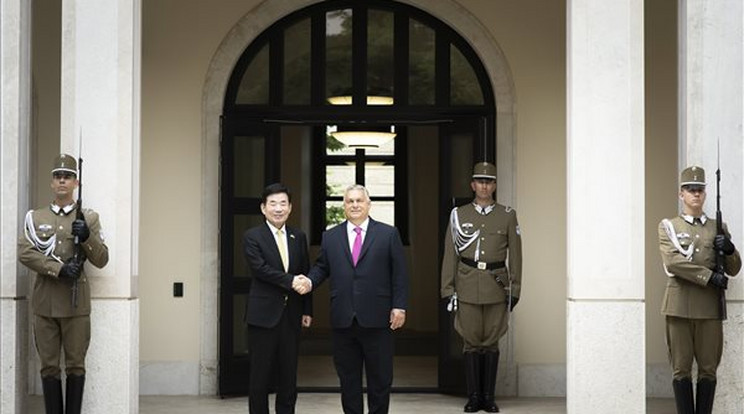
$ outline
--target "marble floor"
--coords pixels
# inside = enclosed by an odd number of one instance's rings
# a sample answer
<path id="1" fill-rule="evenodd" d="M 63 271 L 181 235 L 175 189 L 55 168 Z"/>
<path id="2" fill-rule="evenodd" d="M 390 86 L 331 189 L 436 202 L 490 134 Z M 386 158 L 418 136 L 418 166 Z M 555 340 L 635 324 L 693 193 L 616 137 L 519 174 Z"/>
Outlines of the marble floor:
<path id="1" fill-rule="evenodd" d="M 168 414 L 172 413 L 187 414 L 212 414 L 247 413 L 247 397 L 223 399 L 209 396 L 140 396 L 139 414 Z M 408 414 L 418 412 L 429 414 L 461 413 L 464 402 L 462 398 L 438 394 L 426 394 L 394 393 L 391 398 L 390 414 Z M 517 414 L 566 414 L 565 398 L 503 398 L 497 400 L 502 413 Z M 299 414 L 328 414 L 341 412 L 339 395 L 335 393 L 300 393 L 295 411 Z M 674 403 L 672 399 L 647 399 L 647 414 L 675 414 Z M 43 399 L 39 396 L 32 396 L 29 400 L 29 414 L 43 414 Z"/>

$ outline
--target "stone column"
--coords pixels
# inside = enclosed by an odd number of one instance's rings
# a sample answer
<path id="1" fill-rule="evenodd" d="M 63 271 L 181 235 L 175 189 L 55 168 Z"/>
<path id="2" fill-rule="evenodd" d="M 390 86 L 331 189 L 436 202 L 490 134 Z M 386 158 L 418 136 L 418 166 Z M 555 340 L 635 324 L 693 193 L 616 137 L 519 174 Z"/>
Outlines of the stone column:
<path id="1" fill-rule="evenodd" d="M 744 176 L 744 161 L 742 125 L 744 121 L 744 107 L 743 103 L 744 83 L 743 72 L 744 38 L 742 28 L 744 24 L 744 8 L 740 0 L 681 0 L 679 4 L 680 30 L 679 44 L 680 128 L 680 169 L 694 163 L 706 169 L 708 187 L 705 212 L 715 218 L 716 202 L 716 171 L 718 164 L 717 148 L 720 144 L 721 192 L 721 208 L 723 217 L 740 252 L 744 251 L 744 186 L 741 181 Z M 742 413 L 744 405 L 744 287 L 741 273 L 738 278 L 731 280 L 727 293 L 728 305 L 728 320 L 724 322 L 724 351 L 718 374 L 718 383 L 714 413 Z"/>
<path id="2" fill-rule="evenodd" d="M 30 78 L 31 8 L 29 0 L 0 0 L 0 126 L 0 179 L 1 203 L 0 226 L 2 230 L 0 241 L 0 385 L 0 413 L 26 413 L 27 380 L 28 304 L 26 294 L 28 287 L 27 273 L 17 260 L 17 241 L 24 215 L 28 208 L 29 135 L 30 125 Z"/>
<path id="3" fill-rule="evenodd" d="M 567 59 L 568 128 L 567 141 L 568 236 L 567 367 L 567 412 L 572 413 L 645 413 L 645 316 L 644 293 L 644 146 L 643 0 L 569 0 L 567 4 Z"/>
<path id="4" fill-rule="evenodd" d="M 95 413 L 138 413 L 139 375 L 139 308 L 137 288 L 138 264 L 140 99 L 141 5 L 139 0 L 66 0 L 62 7 L 61 151 L 76 154 L 81 150 L 83 161 L 82 182 L 83 204 L 99 212 L 110 256 L 109 264 L 101 270 L 88 266 L 93 299 L 92 308 L 92 336 L 87 361 L 87 380 L 84 411 Z"/>

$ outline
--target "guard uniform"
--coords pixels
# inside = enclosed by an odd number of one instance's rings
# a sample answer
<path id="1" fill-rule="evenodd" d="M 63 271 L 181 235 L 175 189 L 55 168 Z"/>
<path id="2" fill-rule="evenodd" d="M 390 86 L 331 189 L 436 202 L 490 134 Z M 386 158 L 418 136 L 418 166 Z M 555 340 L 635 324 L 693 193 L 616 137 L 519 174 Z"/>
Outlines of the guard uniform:
<path id="1" fill-rule="evenodd" d="M 31 298 L 34 317 L 34 333 L 36 346 L 42 365 L 40 373 L 44 387 L 47 412 L 56 412 L 49 406 L 48 393 L 55 394 L 60 386 L 60 350 L 64 350 L 67 379 L 68 400 L 71 396 L 71 380 L 76 383 L 82 400 L 85 369 L 85 358 L 90 339 L 90 287 L 84 270 L 81 270 L 77 283 L 77 306 L 72 300 L 73 280 L 59 277 L 63 264 L 71 260 L 76 252 L 72 227 L 77 215 L 77 207 L 74 203 L 63 207 L 53 204 L 31 211 L 25 215 L 24 232 L 18 243 L 19 261 L 37 274 Z M 108 249 L 104 241 L 98 214 L 90 209 L 83 209 L 83 216 L 89 230 L 89 237 L 81 243 L 81 258 L 99 268 L 108 263 Z M 55 170 L 76 171 L 76 160 L 70 156 L 62 154 L 55 162 Z M 52 404 L 61 404 L 61 400 Z"/>
<path id="2" fill-rule="evenodd" d="M 441 273 L 441 297 L 450 299 L 449 309 L 455 311 L 454 328 L 463 339 L 463 351 L 469 400 L 464 412 L 475 412 L 481 409 L 491 412 L 499 412 L 494 400 L 494 390 L 499 358 L 498 341 L 508 330 L 508 314 L 519 299 L 521 290 L 522 252 L 520 231 L 516 213 L 512 208 L 495 203 L 484 207 L 474 203 L 452 209 L 444 243 L 444 254 Z M 483 162 L 474 166 L 473 181 L 480 179 L 491 180 L 495 189 L 496 169 L 492 164 Z"/>
<path id="3" fill-rule="evenodd" d="M 721 359 L 723 343 L 722 321 L 725 302 L 721 302 L 722 289 L 710 283 L 716 267 L 716 251 L 713 243 L 717 233 L 717 222 L 703 214 L 697 218 L 683 213 L 676 217 L 662 220 L 658 228 L 659 245 L 665 272 L 668 277 L 661 312 L 666 318 L 666 339 L 673 372 L 673 384 L 679 412 L 692 412 L 692 364 L 695 359 L 698 367 L 697 397 L 698 403 L 697 413 L 709 413 L 712 407 L 716 378 L 716 371 Z M 691 167 L 683 171 L 681 185 L 695 185 L 704 188 L 705 178 L 703 168 Z M 724 265 L 726 275 L 737 275 L 742 265 L 739 252 L 734 249 L 733 253 L 725 256 Z M 724 223 L 723 228 L 726 238 L 730 237 Z"/>
<path id="4" fill-rule="evenodd" d="M 444 257 L 442 267 L 441 297 L 449 297 L 457 293 L 458 308 L 455 317 L 455 328 L 464 340 L 463 352 L 498 351 L 498 340 L 507 332 L 507 307 L 511 297 L 519 299 L 521 288 L 521 269 L 522 265 L 521 238 L 516 211 L 508 207 L 496 203 L 485 208 L 472 204 L 461 206 L 452 210 L 450 223 L 445 236 Z M 455 236 L 468 241 L 459 242 L 461 250 L 457 255 L 453 238 L 453 222 L 456 227 Z M 453 273 L 456 266 L 457 274 Z"/>

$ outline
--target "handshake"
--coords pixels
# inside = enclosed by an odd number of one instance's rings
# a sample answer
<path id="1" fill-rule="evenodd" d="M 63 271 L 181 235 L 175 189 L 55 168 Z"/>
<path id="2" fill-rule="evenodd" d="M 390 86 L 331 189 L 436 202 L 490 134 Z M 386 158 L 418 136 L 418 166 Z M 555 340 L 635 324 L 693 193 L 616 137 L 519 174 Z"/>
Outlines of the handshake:
<path id="1" fill-rule="evenodd" d="M 294 277 L 292 283 L 292 287 L 295 291 L 301 295 L 311 292 L 313 288 L 312 281 L 304 275 L 301 274 Z"/>

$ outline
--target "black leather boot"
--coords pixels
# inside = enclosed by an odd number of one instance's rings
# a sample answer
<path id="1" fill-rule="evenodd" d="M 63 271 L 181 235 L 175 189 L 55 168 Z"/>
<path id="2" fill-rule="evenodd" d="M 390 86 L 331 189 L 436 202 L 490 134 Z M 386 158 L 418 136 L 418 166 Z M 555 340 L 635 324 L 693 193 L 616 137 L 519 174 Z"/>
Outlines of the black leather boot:
<path id="1" fill-rule="evenodd" d="M 68 373 L 66 381 L 66 405 L 65 414 L 80 414 L 82 405 L 83 393 L 85 379 L 85 375 L 69 375 Z"/>
<path id="2" fill-rule="evenodd" d="M 708 414 L 712 413 L 713 404 L 715 395 L 716 380 L 706 378 L 698 379 L 697 385 L 696 398 L 696 414 Z"/>
<path id="3" fill-rule="evenodd" d="M 499 408 L 495 402 L 495 390 L 496 378 L 498 370 L 499 352 L 487 352 L 483 354 L 483 360 L 484 371 L 482 382 L 482 399 L 481 408 L 485 411 L 491 413 L 495 413 L 499 412 Z"/>
<path id="4" fill-rule="evenodd" d="M 673 387 L 676 405 L 678 414 L 695 414 L 695 411 L 693 398 L 692 383 L 690 378 L 674 379 L 673 382 Z"/>
<path id="5" fill-rule="evenodd" d="M 480 408 L 480 401 L 481 367 L 480 354 L 475 352 L 467 352 L 463 354 L 464 358 L 466 379 L 466 385 L 468 400 L 464 408 L 464 412 L 469 413 L 479 412 Z"/>
<path id="6" fill-rule="evenodd" d="M 60 378 L 52 377 L 42 377 L 42 383 L 46 413 L 47 414 L 62 414 L 63 412 L 62 387 Z"/>

